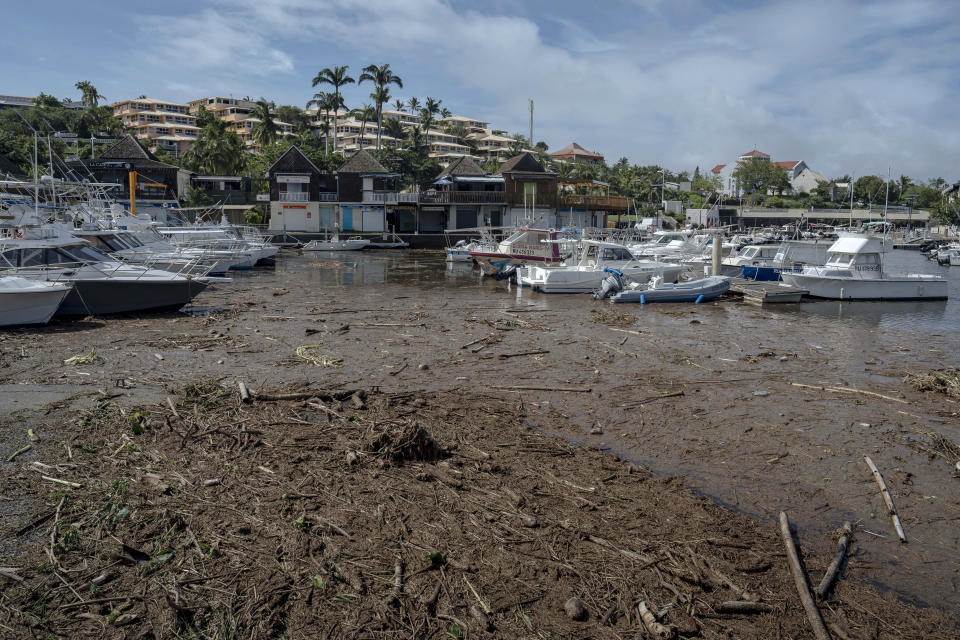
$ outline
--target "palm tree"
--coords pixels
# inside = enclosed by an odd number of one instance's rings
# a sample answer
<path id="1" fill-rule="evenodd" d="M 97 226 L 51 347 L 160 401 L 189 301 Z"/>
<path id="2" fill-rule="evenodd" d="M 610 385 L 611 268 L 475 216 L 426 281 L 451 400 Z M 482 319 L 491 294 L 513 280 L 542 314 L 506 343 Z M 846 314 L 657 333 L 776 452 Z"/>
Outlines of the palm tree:
<path id="1" fill-rule="evenodd" d="M 360 148 L 362 151 L 364 140 L 365 130 L 367 122 L 375 119 L 377 115 L 375 108 L 367 103 L 364 103 L 362 107 L 351 110 L 349 115 L 361 121 L 359 143 Z M 377 138 L 379 144 L 379 131 Z"/>
<path id="2" fill-rule="evenodd" d="M 324 117 L 322 122 L 319 127 L 324 138 L 325 144 L 325 153 L 329 153 L 329 132 L 330 134 L 329 115 L 331 109 L 336 109 L 335 104 L 335 97 L 333 93 L 320 92 L 315 94 L 313 98 L 306 103 L 306 110 L 316 106 L 319 111 L 323 111 Z"/>
<path id="3" fill-rule="evenodd" d="M 468 137 L 470 132 L 466 128 L 461 125 L 455 124 L 448 124 L 444 129 L 447 134 L 455 137 L 458 144 L 466 146 L 472 150 L 476 150 L 477 145 L 475 140 Z"/>
<path id="4" fill-rule="evenodd" d="M 388 118 L 383 124 L 382 130 L 383 134 L 394 139 L 401 140 L 406 137 L 406 130 L 398 118 Z"/>
<path id="5" fill-rule="evenodd" d="M 363 69 L 363 73 L 359 76 L 358 85 L 368 80 L 374 83 L 375 89 L 371 96 L 375 102 L 376 116 L 376 121 L 378 125 L 377 142 L 377 150 L 380 150 L 380 129 L 382 126 L 382 112 L 383 104 L 389 100 L 389 85 L 394 84 L 401 88 L 403 87 L 402 79 L 393 73 L 388 63 L 379 66 L 371 64 Z"/>
<path id="6" fill-rule="evenodd" d="M 342 102 L 342 96 L 340 92 L 341 87 L 355 82 L 354 78 L 347 75 L 348 66 L 335 66 L 332 68 L 324 68 L 315 76 L 311 85 L 315 87 L 319 84 L 329 84 L 334 87 L 334 92 L 336 105 L 333 109 L 334 113 L 333 123 L 334 129 L 334 152 L 337 152 L 337 110 Z"/>
<path id="7" fill-rule="evenodd" d="M 273 110 L 275 105 L 271 102 L 267 102 L 262 98 L 256 102 L 256 106 L 250 111 L 250 117 L 259 120 L 254 126 L 252 130 L 253 137 L 257 142 L 261 149 L 271 144 L 277 140 L 279 128 L 274 120 L 275 114 Z"/>
<path id="8" fill-rule="evenodd" d="M 409 109 L 411 113 L 418 113 L 420 109 L 420 104 L 419 100 L 415 97 L 411 97 L 408 102 Z"/>
<path id="9" fill-rule="evenodd" d="M 440 110 L 440 115 L 442 119 L 450 118 L 453 114 L 452 113 L 448 108 L 444 107 Z"/>
<path id="10" fill-rule="evenodd" d="M 397 111 L 404 112 L 406 107 L 406 102 L 398 98 L 393 105 L 394 109 Z"/>
<path id="11" fill-rule="evenodd" d="M 441 109 L 441 101 L 430 97 L 427 97 L 423 107 L 420 110 L 421 120 L 425 134 L 429 136 L 430 129 L 435 119 L 435 116 L 439 114 Z"/>
<path id="12" fill-rule="evenodd" d="M 75 88 L 81 91 L 83 104 L 89 108 L 97 108 L 99 105 L 99 100 L 106 97 L 98 93 L 98 90 L 88 81 L 80 81 L 75 84 Z"/>

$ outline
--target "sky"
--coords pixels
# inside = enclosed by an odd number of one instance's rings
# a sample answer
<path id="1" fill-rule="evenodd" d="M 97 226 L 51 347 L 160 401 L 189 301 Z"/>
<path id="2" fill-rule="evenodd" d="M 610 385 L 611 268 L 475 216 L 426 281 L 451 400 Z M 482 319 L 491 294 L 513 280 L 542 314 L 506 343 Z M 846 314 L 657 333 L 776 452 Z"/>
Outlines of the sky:
<path id="1" fill-rule="evenodd" d="M 904 174 L 916 179 L 959 178 L 960 16 L 955 2 L 918 0 L 760 2 L 744 0 L 484 0 L 166 0 L 162 2 L 47 0 L 40 12 L 32 3 L 10 2 L 3 8 L 8 26 L 0 43 L 0 94 L 79 97 L 74 83 L 89 79 L 110 102 L 144 95 L 178 102 L 213 95 L 249 96 L 302 107 L 313 96 L 312 78 L 323 68 L 346 64 L 355 78 L 365 65 L 389 63 L 404 85 L 390 90 L 395 99 L 438 97 L 452 112 L 491 122 L 493 127 L 526 134 L 529 128 L 528 99 L 534 99 L 534 138 L 557 150 L 574 141 L 605 156 L 609 164 L 624 156 L 636 164 L 660 164 L 674 171 L 706 170 L 756 148 L 779 160 L 802 160 L 825 176 Z M 349 108 L 369 101 L 370 83 L 344 90 Z"/>

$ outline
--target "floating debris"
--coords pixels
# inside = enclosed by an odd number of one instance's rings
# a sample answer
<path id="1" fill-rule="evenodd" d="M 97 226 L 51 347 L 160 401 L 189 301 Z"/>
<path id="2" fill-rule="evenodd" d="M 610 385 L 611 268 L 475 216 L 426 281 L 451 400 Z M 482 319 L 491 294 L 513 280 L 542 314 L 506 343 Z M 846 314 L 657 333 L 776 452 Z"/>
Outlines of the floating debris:
<path id="1" fill-rule="evenodd" d="M 916 390 L 921 392 L 934 391 L 940 392 L 952 398 L 960 399 L 960 369 L 947 369 L 945 370 L 937 370 L 922 374 L 912 374 L 905 377 L 904 381 Z"/>
<path id="2" fill-rule="evenodd" d="M 341 367 L 343 363 L 343 359 L 323 354 L 318 354 L 312 353 L 323 347 L 323 343 L 319 344 L 298 346 L 295 352 L 296 356 L 312 363 L 316 366 L 327 368 Z"/>

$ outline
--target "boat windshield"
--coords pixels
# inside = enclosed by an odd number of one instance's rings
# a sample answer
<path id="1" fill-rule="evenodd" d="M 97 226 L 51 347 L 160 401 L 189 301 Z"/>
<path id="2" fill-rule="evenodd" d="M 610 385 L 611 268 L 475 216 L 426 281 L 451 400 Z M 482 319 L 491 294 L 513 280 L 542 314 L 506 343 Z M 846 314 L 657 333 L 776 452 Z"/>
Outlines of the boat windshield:
<path id="1" fill-rule="evenodd" d="M 742 254 L 742 257 L 747 258 L 751 258 L 755 256 L 758 250 L 758 247 L 749 247 L 745 249 Z"/>
<path id="2" fill-rule="evenodd" d="M 607 261 L 622 261 L 631 260 L 633 257 L 626 248 L 618 247 L 603 247 L 601 254 L 601 259 Z"/>
<path id="3" fill-rule="evenodd" d="M 73 258 L 73 262 L 106 262 L 111 261 L 111 258 L 93 247 L 87 246 L 70 246 L 68 247 L 63 247 L 60 252 L 63 254 Z"/>

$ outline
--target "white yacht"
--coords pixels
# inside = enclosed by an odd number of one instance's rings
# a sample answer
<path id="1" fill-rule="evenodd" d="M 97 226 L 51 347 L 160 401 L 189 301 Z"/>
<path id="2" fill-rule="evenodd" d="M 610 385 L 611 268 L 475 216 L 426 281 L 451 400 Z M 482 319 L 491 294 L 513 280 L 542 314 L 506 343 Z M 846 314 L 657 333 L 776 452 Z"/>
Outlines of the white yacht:
<path id="1" fill-rule="evenodd" d="M 572 264 L 548 265 L 530 265 L 519 267 L 517 273 L 518 283 L 545 293 L 587 293 L 597 290 L 606 276 L 604 269 L 615 269 L 632 280 L 642 282 L 654 276 L 659 276 L 669 282 L 675 282 L 685 267 L 678 265 L 638 259 L 624 246 L 616 243 L 583 239 L 579 253 L 579 259 Z"/>
<path id="2" fill-rule="evenodd" d="M 800 272 L 782 272 L 782 279 L 786 283 L 809 291 L 809 296 L 841 300 L 932 300 L 948 298 L 948 281 L 941 276 L 925 274 L 885 274 L 882 263 L 883 245 L 879 238 L 850 234 L 839 238 L 827 251 L 827 263 L 819 267 L 807 266 Z"/>
<path id="3" fill-rule="evenodd" d="M 26 228 L 21 231 L 22 237 L 0 237 L 0 274 L 26 277 L 34 280 L 73 285 L 57 311 L 61 315 L 95 315 L 127 312 L 158 308 L 182 306 L 207 287 L 208 280 L 116 261 L 90 246 L 87 242 L 72 237 L 62 224 L 47 227 Z"/>
<path id="4" fill-rule="evenodd" d="M 302 249 L 308 251 L 352 251 L 363 250 L 370 244 L 370 240 L 359 237 L 354 237 L 343 240 L 340 239 L 339 234 L 335 234 L 331 237 L 327 237 L 323 240 L 312 240 L 304 245 Z"/>
<path id="5" fill-rule="evenodd" d="M 0 326 L 39 324 L 46 324 L 57 310 L 72 288 L 72 283 L 38 281 L 14 276 L 0 276 Z"/>

